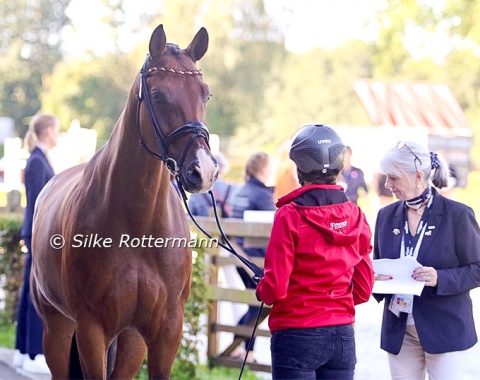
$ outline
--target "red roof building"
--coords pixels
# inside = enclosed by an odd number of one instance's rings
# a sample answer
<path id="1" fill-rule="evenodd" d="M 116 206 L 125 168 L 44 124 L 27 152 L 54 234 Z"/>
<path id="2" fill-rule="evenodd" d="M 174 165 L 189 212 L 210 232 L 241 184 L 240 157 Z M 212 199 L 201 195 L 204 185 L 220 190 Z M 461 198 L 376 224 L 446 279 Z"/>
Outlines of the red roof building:
<path id="1" fill-rule="evenodd" d="M 429 147 L 432 151 L 440 151 L 455 170 L 459 186 L 465 186 L 468 172 L 470 168 L 470 158 L 469 153 L 472 142 L 472 132 L 469 124 L 460 106 L 447 85 L 427 82 L 395 83 L 370 80 L 358 80 L 351 85 L 370 119 L 373 126 L 392 126 L 427 127 Z"/>

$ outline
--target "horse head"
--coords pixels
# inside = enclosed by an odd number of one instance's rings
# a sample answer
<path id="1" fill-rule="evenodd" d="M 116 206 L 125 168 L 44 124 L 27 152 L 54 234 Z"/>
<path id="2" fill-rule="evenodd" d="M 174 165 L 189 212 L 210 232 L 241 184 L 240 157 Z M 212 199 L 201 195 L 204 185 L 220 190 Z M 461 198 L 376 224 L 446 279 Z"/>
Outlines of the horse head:
<path id="1" fill-rule="evenodd" d="M 209 87 L 203 80 L 202 72 L 196 68 L 195 63 L 203 57 L 208 47 L 208 34 L 205 28 L 200 29 L 186 49 L 182 49 L 178 46 L 167 42 L 162 24 L 153 31 L 149 45 L 149 52 L 140 74 L 140 81 L 138 91 L 138 98 L 145 103 L 147 113 L 140 112 L 138 126 L 143 134 L 146 127 L 154 132 L 148 134 L 156 141 L 160 153 L 155 153 L 147 147 L 142 138 L 142 144 L 150 153 L 163 161 L 171 174 L 178 180 L 187 191 L 194 192 L 204 192 L 210 189 L 218 174 L 218 166 L 210 151 L 209 144 L 209 133 L 205 124 L 206 120 L 206 105 L 211 96 Z"/>

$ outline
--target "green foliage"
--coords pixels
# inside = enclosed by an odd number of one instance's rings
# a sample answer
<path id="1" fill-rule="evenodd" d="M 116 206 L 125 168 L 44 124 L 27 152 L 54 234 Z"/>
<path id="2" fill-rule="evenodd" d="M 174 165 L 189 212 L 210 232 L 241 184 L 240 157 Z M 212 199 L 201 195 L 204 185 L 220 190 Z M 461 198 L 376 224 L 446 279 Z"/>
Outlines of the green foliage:
<path id="1" fill-rule="evenodd" d="M 7 324 L 3 322 L 0 318 L 0 347 L 14 348 L 15 346 L 16 327 L 12 324 Z"/>
<path id="2" fill-rule="evenodd" d="M 16 127 L 22 136 L 25 131 L 25 127 L 28 123 L 28 118 L 37 112 L 40 108 L 40 95 L 42 91 L 42 80 L 44 75 L 51 72 L 56 63 L 60 61 L 62 57 L 60 48 L 61 42 L 60 33 L 63 27 L 68 21 L 65 10 L 71 0 L 0 0 L 0 28 L 1 32 L 0 45 L 0 78 L 0 115 L 14 118 Z"/>
<path id="3" fill-rule="evenodd" d="M 315 122 L 323 122 L 329 124 L 358 125 L 368 124 L 368 120 L 351 87 L 352 80 L 371 76 L 372 67 L 369 59 L 370 55 L 370 49 L 365 43 L 358 41 L 351 41 L 344 47 L 329 51 L 321 49 L 315 49 L 300 55 L 290 55 L 283 69 L 283 74 L 278 83 L 270 87 L 268 94 L 266 106 L 272 110 L 270 118 L 265 121 L 260 135 L 251 129 L 246 136 L 264 145 L 268 140 L 272 140 L 275 145 L 292 136 L 294 132 L 303 125 Z M 253 145 L 255 141 L 249 141 L 248 147 Z M 256 131 L 260 130 L 260 126 L 256 125 Z"/>
<path id="4" fill-rule="evenodd" d="M 15 320 L 15 313 L 19 299 L 19 290 L 22 284 L 24 267 L 23 260 L 24 253 L 22 250 L 20 231 L 22 220 L 22 216 L 17 214 L 0 214 L 0 274 L 2 274 L 0 285 L 5 292 L 5 305 L 3 310 L 0 310 L 0 325 L 11 325 Z"/>
<path id="5" fill-rule="evenodd" d="M 139 67 L 132 62 L 132 57 L 125 55 L 108 55 L 91 62 L 81 60 L 65 62 L 57 66 L 47 85 L 46 91 L 43 93 L 42 100 L 44 110 L 58 115 L 64 128 L 69 126 L 72 119 L 78 119 L 82 127 L 97 129 L 100 146 L 107 139 L 124 108 L 129 91 Z"/>
<path id="6" fill-rule="evenodd" d="M 451 22 L 451 35 L 465 39 L 470 39 L 480 44 L 480 24 L 477 22 L 480 17 L 480 4 L 478 1 L 466 0 L 462 1 L 456 0 L 448 0 L 446 8 L 442 15 L 441 20 L 447 20 Z"/>
<path id="7" fill-rule="evenodd" d="M 273 28 L 273 22 L 265 12 L 263 1 L 253 0 L 234 0 L 212 1 L 207 6 L 205 1 L 190 1 L 166 0 L 163 13 L 168 14 L 168 18 L 164 18 L 166 32 L 169 40 L 175 42 L 178 35 L 178 43 L 189 42 L 196 29 L 177 28 L 177 25 L 198 25 L 199 21 L 206 27 L 210 35 L 209 51 L 199 64 L 204 71 L 205 79 L 214 95 L 208 106 L 208 122 L 209 130 L 222 136 L 232 136 L 241 128 L 256 125 L 258 121 L 266 118 L 269 110 L 265 105 L 265 90 L 277 74 L 286 54 L 283 44 L 283 36 Z"/>
<path id="8" fill-rule="evenodd" d="M 197 246 L 193 251 L 193 259 L 192 276 L 190 294 L 185 307 L 185 314 L 183 326 L 183 332 L 181 344 L 176 359 L 172 373 L 172 379 L 179 380 L 192 380 L 196 378 L 196 367 L 199 363 L 199 359 L 200 337 L 205 334 L 205 327 L 201 322 L 201 316 L 208 312 L 207 296 L 208 292 L 208 287 L 207 280 L 208 276 L 205 255 L 205 247 Z"/>

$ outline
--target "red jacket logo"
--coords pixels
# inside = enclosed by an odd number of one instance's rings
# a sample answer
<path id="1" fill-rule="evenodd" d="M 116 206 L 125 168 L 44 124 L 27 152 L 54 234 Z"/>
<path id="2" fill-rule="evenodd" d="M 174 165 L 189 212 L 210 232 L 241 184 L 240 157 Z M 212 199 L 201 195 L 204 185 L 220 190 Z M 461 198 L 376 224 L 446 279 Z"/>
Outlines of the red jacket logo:
<path id="1" fill-rule="evenodd" d="M 347 220 L 340 222 L 330 222 L 330 228 L 336 230 L 341 229 L 347 227 Z"/>

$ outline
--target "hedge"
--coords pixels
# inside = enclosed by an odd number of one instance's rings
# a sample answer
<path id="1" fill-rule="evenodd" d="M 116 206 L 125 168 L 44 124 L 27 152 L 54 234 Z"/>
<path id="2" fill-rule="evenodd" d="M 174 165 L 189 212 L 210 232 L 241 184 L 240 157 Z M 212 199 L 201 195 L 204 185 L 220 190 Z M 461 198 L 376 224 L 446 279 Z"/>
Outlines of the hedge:
<path id="1" fill-rule="evenodd" d="M 15 320 L 15 315 L 20 293 L 19 291 L 23 281 L 24 256 L 26 249 L 20 236 L 20 231 L 22 220 L 22 215 L 13 213 L 0 214 L 0 287 L 4 289 L 5 295 L 4 303 L 0 309 L 0 324 L 6 324 L 11 325 Z"/>

